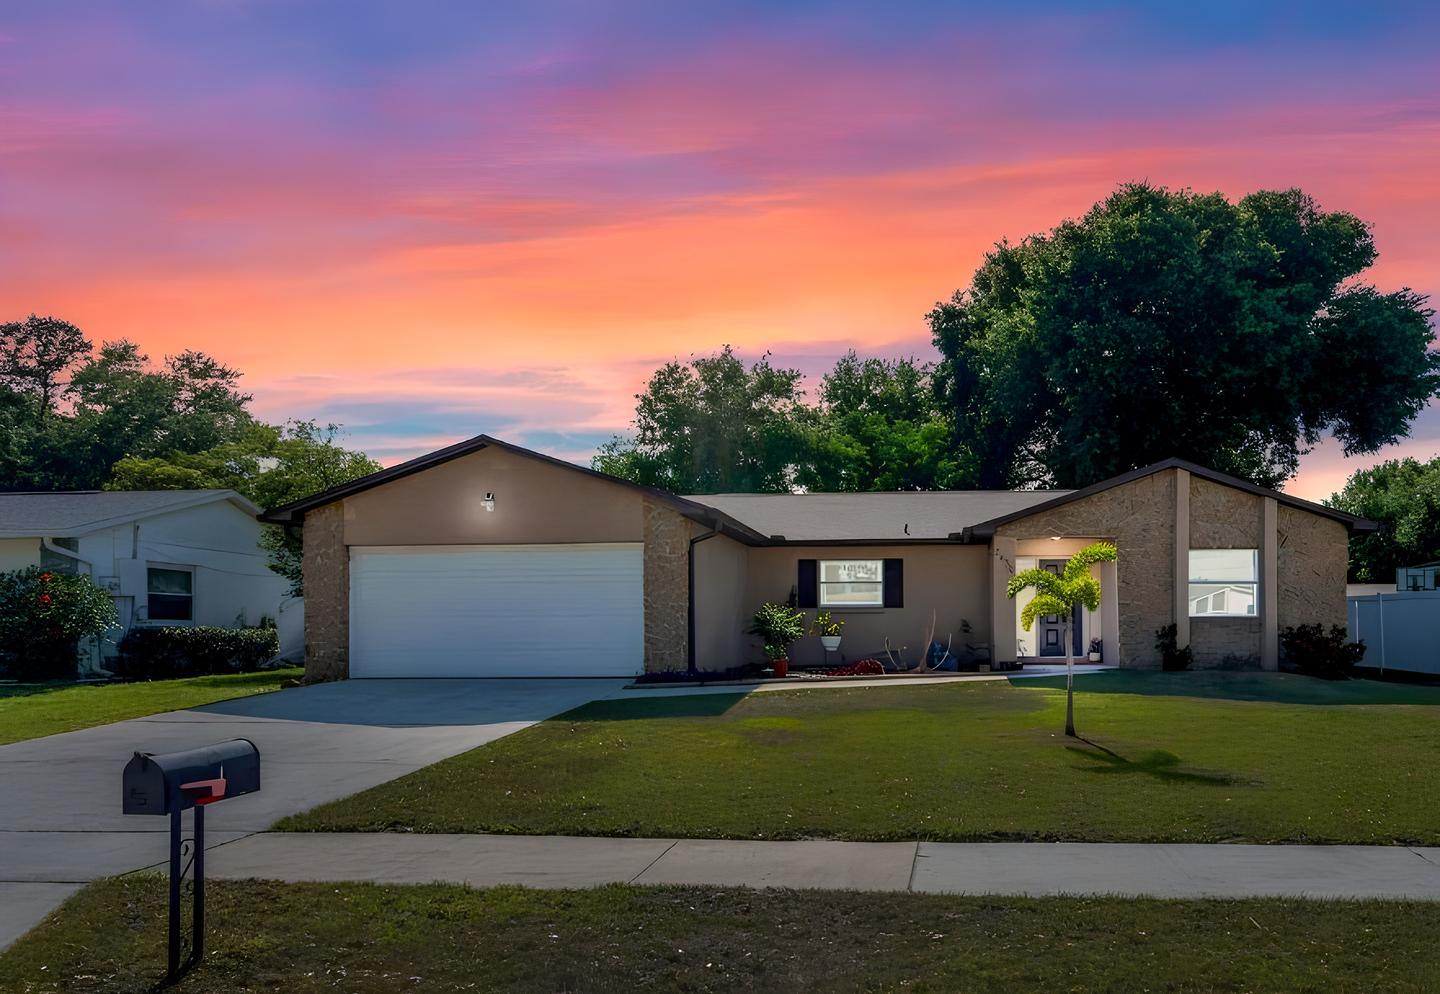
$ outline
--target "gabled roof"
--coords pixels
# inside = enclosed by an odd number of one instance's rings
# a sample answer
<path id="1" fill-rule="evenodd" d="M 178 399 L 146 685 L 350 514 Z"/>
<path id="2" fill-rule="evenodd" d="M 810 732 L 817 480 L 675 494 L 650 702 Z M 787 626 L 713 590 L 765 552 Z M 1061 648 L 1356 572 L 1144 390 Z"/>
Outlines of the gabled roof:
<path id="1" fill-rule="evenodd" d="M 1373 531 L 1378 525 L 1353 515 L 1259 486 L 1181 459 L 1165 460 L 1075 491 L 961 491 L 794 494 L 728 494 L 679 496 L 658 488 L 644 486 L 483 434 L 265 512 L 259 520 L 276 524 L 298 524 L 309 511 L 492 446 L 643 493 L 689 518 L 751 546 L 808 543 L 893 544 L 909 542 L 986 542 L 998 526 L 1171 468 L 1187 469 L 1192 474 L 1344 523 L 1352 531 Z"/>
<path id="2" fill-rule="evenodd" d="M 716 507 L 774 541 L 836 543 L 882 542 L 887 543 L 954 541 L 957 532 L 988 519 L 1033 507 L 1069 493 L 1065 491 L 899 491 L 846 493 L 690 495 L 686 499 Z"/>
<path id="3" fill-rule="evenodd" d="M 635 490 L 671 507 L 687 517 L 748 544 L 759 544 L 765 541 L 764 536 L 717 509 L 657 488 L 645 486 L 482 434 L 407 461 L 328 489 L 303 499 L 266 510 L 260 517 L 261 521 L 277 524 L 296 524 L 302 521 L 306 512 L 475 452 L 492 447 L 547 463 L 574 472 L 584 474 Z"/>
<path id="4" fill-rule="evenodd" d="M 1273 498 L 1280 504 L 1339 521 L 1353 532 L 1369 532 L 1378 529 L 1378 523 L 1339 510 L 1254 484 L 1248 481 L 1179 458 L 1172 458 L 1130 471 L 1023 509 L 1004 514 L 964 529 L 962 537 L 965 541 L 988 541 L 1000 525 L 1058 507 L 1168 469 L 1183 469 L 1196 476 L 1258 496 Z"/>
<path id="5" fill-rule="evenodd" d="M 205 490 L 35 492 L 0 493 L 0 538 L 72 537 L 160 514 L 219 501 L 229 501 L 251 515 L 258 515 L 260 508 L 233 490 L 213 489 Z"/>

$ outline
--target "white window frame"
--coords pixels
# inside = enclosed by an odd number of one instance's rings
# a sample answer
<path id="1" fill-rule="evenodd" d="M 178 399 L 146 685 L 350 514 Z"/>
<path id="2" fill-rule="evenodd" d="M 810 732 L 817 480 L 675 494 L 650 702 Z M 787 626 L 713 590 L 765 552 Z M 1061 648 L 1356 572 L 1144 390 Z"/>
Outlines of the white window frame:
<path id="1" fill-rule="evenodd" d="M 1253 569 L 1252 578 L 1248 580 L 1229 578 L 1210 578 L 1198 576 L 1193 565 L 1188 568 L 1187 591 L 1187 600 L 1190 606 L 1190 619 L 1220 618 L 1242 618 L 1251 619 L 1259 617 L 1260 584 L 1259 550 L 1246 548 L 1220 549 L 1192 549 L 1188 560 L 1193 564 L 1195 552 L 1233 552 L 1250 554 Z M 1204 599 L 1209 606 L 1213 606 L 1215 595 L 1223 591 L 1211 591 L 1205 594 L 1197 594 L 1194 589 L 1199 585 L 1225 588 L 1227 608 L 1231 601 L 1238 601 L 1244 599 L 1231 597 L 1228 588 L 1247 589 L 1251 592 L 1249 611 L 1224 610 L 1195 613 L 1196 600 Z"/>
<path id="2" fill-rule="evenodd" d="M 196 569 L 193 565 L 156 562 L 147 562 L 145 589 L 146 599 L 145 612 L 145 623 L 149 625 L 164 626 L 192 626 L 196 624 L 196 603 L 197 599 L 196 580 Z M 150 570 L 165 570 L 190 574 L 190 617 L 186 619 L 153 619 L 150 607 L 150 598 L 156 594 L 149 589 Z M 183 596 L 162 594 L 160 596 Z"/>
<path id="3" fill-rule="evenodd" d="M 817 607 L 837 610 L 883 608 L 885 604 L 885 568 L 883 559 L 866 557 L 858 558 L 820 560 L 817 564 Z M 879 590 L 874 601 L 857 602 L 853 600 L 837 601 L 829 601 L 826 597 L 827 583 L 824 578 L 826 566 L 845 563 L 874 563 L 877 567 L 877 579 L 873 581 L 830 581 L 831 584 L 851 582 L 877 582 Z"/>

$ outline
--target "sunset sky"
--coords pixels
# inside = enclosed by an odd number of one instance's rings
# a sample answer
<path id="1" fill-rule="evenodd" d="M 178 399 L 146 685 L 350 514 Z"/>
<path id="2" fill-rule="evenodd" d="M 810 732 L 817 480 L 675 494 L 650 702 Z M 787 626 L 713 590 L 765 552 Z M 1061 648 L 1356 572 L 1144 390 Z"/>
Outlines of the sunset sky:
<path id="1" fill-rule="evenodd" d="M 1370 277 L 1382 288 L 1440 292 L 1440 4 L 1264 3 L 1007 4 L 586 2 L 69 2 L 8 0 L 0 11 L 0 319 L 47 312 L 76 322 L 96 341 L 130 337 L 156 357 L 191 346 L 242 369 L 258 416 L 342 422 L 348 443 L 389 462 L 483 431 L 580 461 L 629 420 L 635 392 L 658 363 L 729 344 L 818 374 L 848 347 L 865 354 L 935 356 L 922 315 L 969 279 L 987 247 L 1075 217 L 1127 179 L 1236 195 L 1299 185 L 1322 204 L 1372 221 L 1381 256 Z M 1329 494 L 1357 464 L 1322 445 L 1287 489 L 1312 498 Z M 1429 410 L 1395 453 L 1431 457 L 1440 449 L 1440 412 Z"/>

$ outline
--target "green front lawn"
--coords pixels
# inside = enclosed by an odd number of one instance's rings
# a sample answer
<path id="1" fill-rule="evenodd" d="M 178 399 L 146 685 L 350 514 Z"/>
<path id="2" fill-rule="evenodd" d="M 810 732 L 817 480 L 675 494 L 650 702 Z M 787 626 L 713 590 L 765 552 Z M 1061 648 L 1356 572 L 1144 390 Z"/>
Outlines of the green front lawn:
<path id="1" fill-rule="evenodd" d="M 297 885 L 221 880 L 209 885 L 207 958 L 174 989 L 180 992 L 459 991 L 515 992 L 756 991 L 984 991 L 993 994 L 1094 991 L 1207 992 L 1432 992 L 1440 972 L 1440 904 L 1092 899 L 990 899 L 838 892 L 612 887 L 584 891 L 472 890 L 454 886 Z M 138 992 L 151 990 L 164 971 L 164 880 L 148 874 L 99 882 L 78 895 L 0 958 L 0 992 Z"/>
<path id="2" fill-rule="evenodd" d="M 912 687 L 855 688 L 596 702 L 461 756 L 279 823 L 286 830 L 467 832 L 752 838 L 1395 843 L 1440 844 L 1440 689 L 1358 681 L 1339 684 L 1280 674 L 1109 673 L 1080 677 L 1075 711 L 1084 742 L 1063 737 L 1063 682 L 1028 680 Z"/>
<path id="3" fill-rule="evenodd" d="M 0 686 L 0 745 L 93 726 L 277 690 L 285 681 L 299 678 L 304 671 L 297 667 L 249 673 L 130 683 L 86 685 L 57 684 Z"/>

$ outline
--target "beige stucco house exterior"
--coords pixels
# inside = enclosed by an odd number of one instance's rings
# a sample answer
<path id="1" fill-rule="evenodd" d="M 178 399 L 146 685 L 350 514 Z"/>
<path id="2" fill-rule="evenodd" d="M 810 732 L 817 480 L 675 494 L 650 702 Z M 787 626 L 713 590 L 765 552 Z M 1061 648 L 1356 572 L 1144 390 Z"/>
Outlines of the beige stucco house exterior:
<path id="1" fill-rule="evenodd" d="M 959 657 L 999 662 L 1061 654 L 1059 618 L 1043 619 L 1028 633 L 1016 622 L 1023 603 L 1006 597 L 1006 581 L 1020 568 L 1055 568 L 1069 554 L 1096 539 L 1116 543 L 1119 560 L 1096 567 L 1103 593 L 1100 611 L 1078 615 L 1072 651 L 1083 654 L 1092 639 L 1101 641 L 1105 663 L 1157 668 L 1156 630 L 1171 623 L 1200 666 L 1278 667 L 1278 631 L 1306 622 L 1344 625 L 1348 534 L 1375 527 L 1370 522 L 1178 460 L 1155 464 L 1077 491 L 1051 491 L 680 496 L 636 485 L 486 436 L 480 436 L 269 512 L 262 519 L 304 531 L 307 677 L 500 676 L 618 676 L 673 669 L 719 670 L 759 659 L 759 646 L 745 631 L 755 609 L 765 601 L 791 601 L 811 615 L 823 607 L 846 622 L 841 654 L 851 660 L 891 650 L 913 661 L 930 630 Z M 795 666 L 842 661 L 806 637 L 790 653 Z"/>

